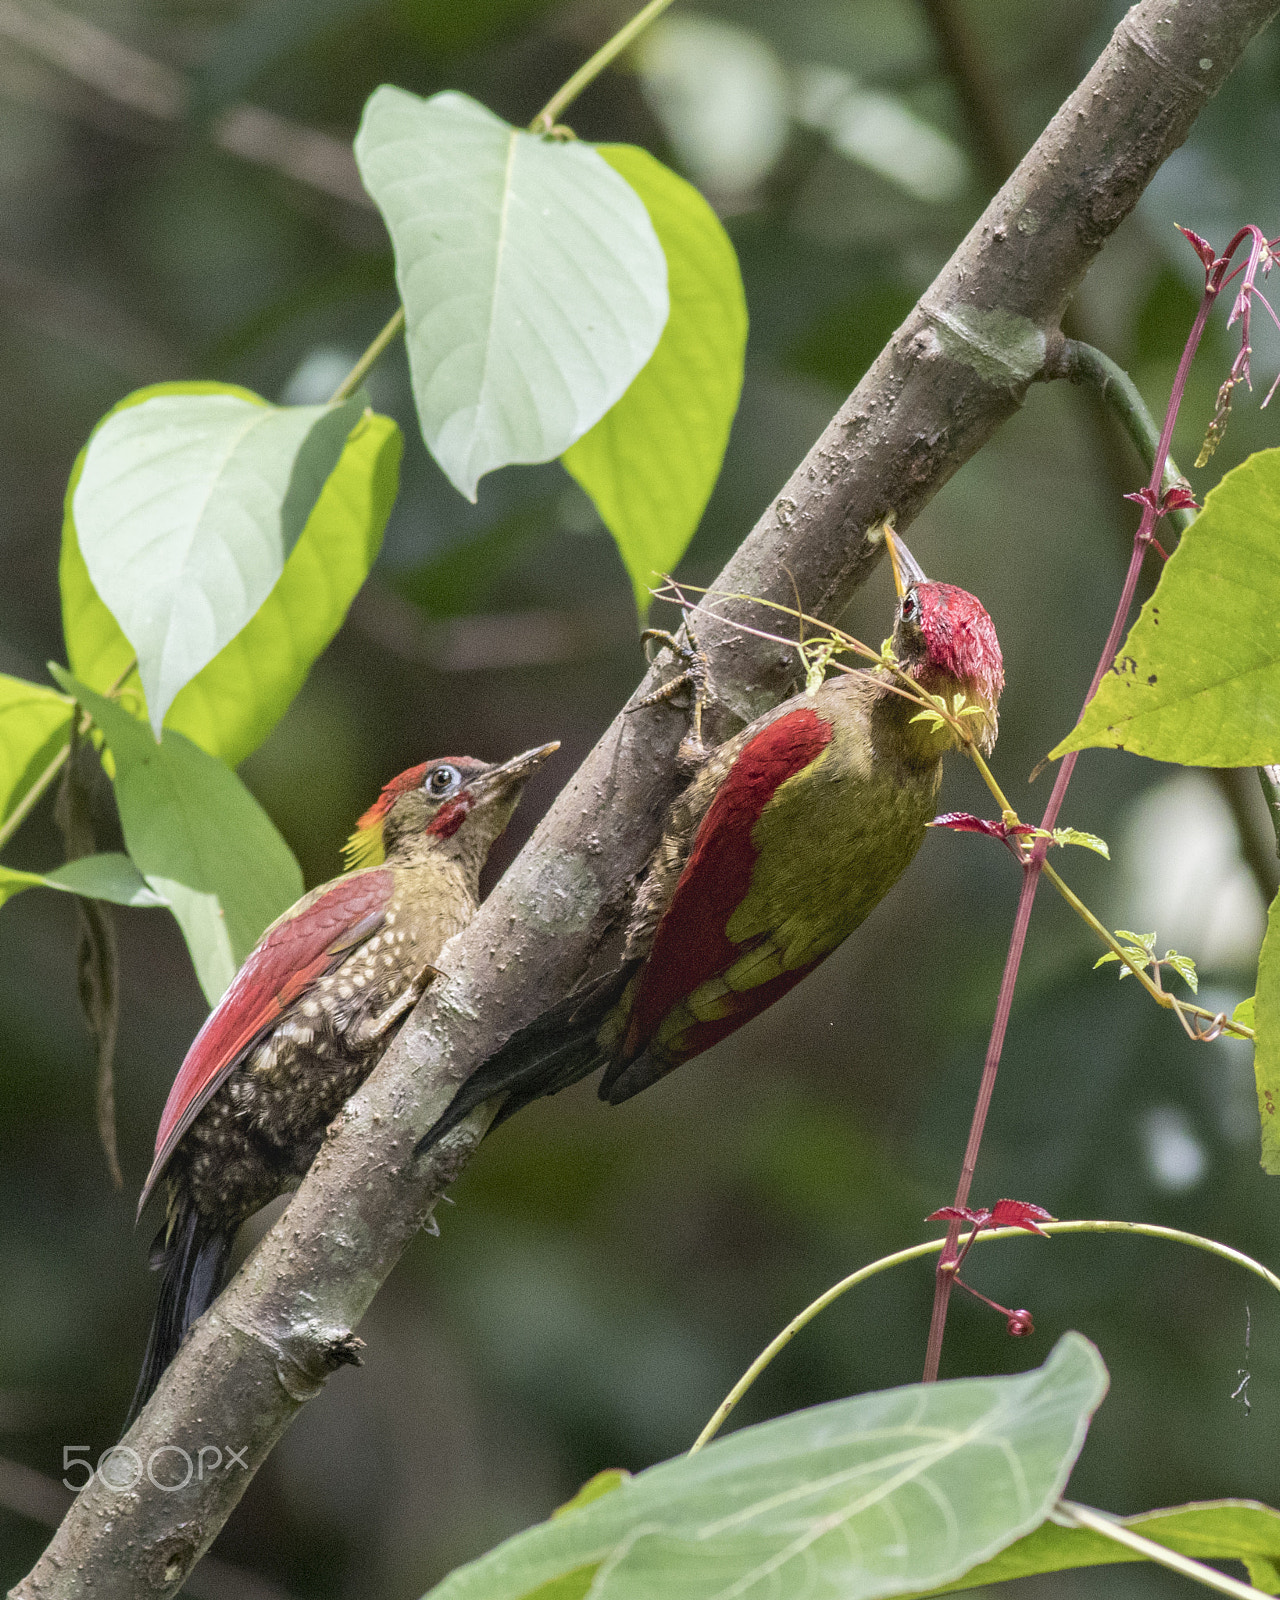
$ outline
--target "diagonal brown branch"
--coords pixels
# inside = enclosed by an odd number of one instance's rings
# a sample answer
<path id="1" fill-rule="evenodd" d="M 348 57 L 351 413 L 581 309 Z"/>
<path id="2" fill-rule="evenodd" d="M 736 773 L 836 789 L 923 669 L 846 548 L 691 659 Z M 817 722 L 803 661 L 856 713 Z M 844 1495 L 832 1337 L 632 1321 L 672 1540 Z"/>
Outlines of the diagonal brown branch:
<path id="1" fill-rule="evenodd" d="M 348 1106 L 290 1208 L 193 1333 L 125 1442 L 145 1464 L 162 1445 L 243 1450 L 246 1470 L 224 1469 L 173 1493 L 147 1481 L 121 1492 L 95 1481 L 82 1495 L 16 1597 L 172 1595 L 220 1528 L 256 1469 L 300 1408 L 353 1351 L 354 1327 L 405 1246 L 474 1149 L 487 1120 L 481 1111 L 416 1165 L 412 1148 L 470 1070 L 522 1023 L 572 987 L 623 908 L 629 883 L 651 852 L 664 808 L 679 783 L 673 759 L 685 719 L 662 705 L 614 720 L 470 927 L 441 957 L 449 977 L 430 993 L 378 1070 Z M 806 612 L 835 618 L 876 561 L 880 545 L 866 534 L 892 510 L 901 529 L 1017 407 L 1057 346 L 1062 311 L 1090 263 L 1280 0 L 1145 0 L 1130 11 L 1085 81 L 1067 101 L 808 455 L 713 587 L 793 604 L 793 579 Z M 703 617 L 698 625 L 721 696 L 713 736 L 777 700 L 789 688 L 795 653 Z M 769 614 L 741 605 L 735 614 L 768 630 Z"/>

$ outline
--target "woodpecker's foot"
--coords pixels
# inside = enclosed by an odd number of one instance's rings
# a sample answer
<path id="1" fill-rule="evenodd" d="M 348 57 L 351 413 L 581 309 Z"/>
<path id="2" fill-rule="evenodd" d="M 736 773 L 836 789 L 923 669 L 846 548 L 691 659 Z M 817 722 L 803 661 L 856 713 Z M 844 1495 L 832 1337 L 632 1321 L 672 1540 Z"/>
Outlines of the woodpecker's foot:
<path id="1" fill-rule="evenodd" d="M 369 1018 L 347 1034 L 356 1049 L 363 1050 L 383 1039 L 418 1003 L 431 980 L 441 974 L 439 969 L 427 962 L 406 989 L 381 1012 Z"/>
<path id="2" fill-rule="evenodd" d="M 641 640 L 646 644 L 652 641 L 669 650 L 684 667 L 679 674 L 627 709 L 635 711 L 671 700 L 682 691 L 690 691 L 692 695 L 690 726 L 676 753 L 676 764 L 685 770 L 695 770 L 704 763 L 709 753 L 702 740 L 702 718 L 704 706 L 713 694 L 709 661 L 694 633 L 690 612 L 685 611 L 685 638 L 683 642 L 666 630 L 651 627 L 642 631 Z"/>

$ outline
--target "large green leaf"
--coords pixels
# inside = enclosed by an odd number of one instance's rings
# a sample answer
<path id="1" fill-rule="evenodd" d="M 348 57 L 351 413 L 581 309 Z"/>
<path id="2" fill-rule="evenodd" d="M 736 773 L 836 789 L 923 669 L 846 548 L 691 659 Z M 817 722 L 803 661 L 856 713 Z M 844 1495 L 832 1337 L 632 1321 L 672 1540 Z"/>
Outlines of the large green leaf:
<path id="1" fill-rule="evenodd" d="M 398 426 L 390 419 L 367 411 L 355 425 L 277 582 L 252 619 L 178 694 L 163 721 L 230 765 L 236 765 L 267 737 L 303 684 L 315 659 L 332 639 L 377 556 L 397 489 L 402 440 Z M 64 628 L 70 665 L 79 680 L 100 691 L 107 690 L 127 667 L 135 652 L 94 589 L 80 551 L 72 504 L 84 459 L 83 452 L 72 471 L 67 497 L 60 568 Z M 151 386 L 125 398 L 122 408 L 160 394 L 229 394 L 257 402 L 251 392 L 226 385 L 192 383 Z M 127 686 L 142 696 L 136 673 Z"/>
<path id="2" fill-rule="evenodd" d="M 175 695 L 246 625 L 275 585 L 365 403 L 362 395 L 336 405 L 281 407 L 227 393 L 167 394 L 110 412 L 92 433 L 71 502 L 79 544 L 92 583 L 134 648 L 156 736 Z"/>
<path id="3" fill-rule="evenodd" d="M 1252 1584 L 1270 1595 L 1280 1593 L 1280 1512 L 1255 1501 L 1229 1500 L 1188 1504 L 1117 1520 L 1127 1529 L 1197 1560 L 1240 1560 L 1245 1564 Z M 1048 1521 L 992 1559 L 971 1569 L 961 1580 L 947 1585 L 948 1592 L 1042 1573 L 1144 1559 L 1141 1555 L 1086 1528 L 1067 1528 Z"/>
<path id="4" fill-rule="evenodd" d="M 134 907 L 162 907 L 169 903 L 145 881 L 129 857 L 112 852 L 82 857 L 44 874 L 21 871 L 0 865 L 0 905 L 27 888 L 45 887 L 76 895 Z"/>
<path id="5" fill-rule="evenodd" d="M 1260 952 L 1256 992 L 1248 1021 L 1255 1027 L 1254 1064 L 1261 1128 L 1261 1165 L 1268 1174 L 1280 1176 L 1280 899 L 1279 895 L 1270 906 L 1265 934 Z"/>
<path id="6" fill-rule="evenodd" d="M 697 190 L 641 148 L 625 145 L 602 146 L 600 153 L 643 199 L 667 258 L 670 315 L 653 356 L 612 409 L 564 454 L 563 464 L 591 497 L 618 545 L 632 582 L 641 617 L 647 612 L 655 579 L 675 566 L 692 538 L 718 476 L 741 391 L 747 328 L 746 300 L 734 248 L 711 208 Z"/>
<path id="7" fill-rule="evenodd" d="M 1156 759 L 1188 765 L 1225 766 L 1261 765 L 1280 761 L 1280 448 L 1256 453 L 1222 479 L 1164 567 L 1157 586 L 1076 728 L 1051 752 L 1053 757 L 1091 746 L 1117 747 Z"/>
<path id="8" fill-rule="evenodd" d="M 425 442 L 455 487 L 473 501 L 480 476 L 507 463 L 545 461 L 560 455 L 620 398 L 654 351 L 668 315 L 667 264 L 645 206 L 627 183 L 590 146 L 519 132 L 466 95 L 445 91 L 425 100 L 385 85 L 368 100 L 354 147 L 362 178 L 384 217 L 394 246 L 414 395 Z"/>
<path id="9" fill-rule="evenodd" d="M 53 758 L 59 747 L 66 744 L 69 735 L 72 707 L 66 697 L 47 687 L 0 674 L 0 822 L 9 816 Z"/>
<path id="10" fill-rule="evenodd" d="M 150 886 L 171 906 L 185 936 L 200 982 L 213 1005 L 267 926 L 301 895 L 304 883 L 294 857 L 262 808 L 230 769 L 180 734 L 166 728 L 158 745 L 144 724 L 115 703 L 85 687 L 57 666 L 54 675 L 88 712 L 103 735 L 114 760 L 114 786 L 128 853 Z"/>
<path id="11" fill-rule="evenodd" d="M 450 1576 L 432 1592 L 433 1600 L 523 1600 L 534 1593 L 563 1600 L 590 1592 L 594 1600 L 653 1600 L 654 1595 L 700 1600 L 731 1595 L 740 1600 L 803 1594 L 809 1600 L 868 1600 L 946 1584 L 1040 1525 L 1060 1494 L 1108 1380 L 1098 1353 L 1080 1334 L 1067 1334 L 1039 1370 L 1016 1376 L 912 1386 L 825 1405 L 736 1433 L 698 1454 L 660 1464 L 604 1494 L 514 1538 Z"/>

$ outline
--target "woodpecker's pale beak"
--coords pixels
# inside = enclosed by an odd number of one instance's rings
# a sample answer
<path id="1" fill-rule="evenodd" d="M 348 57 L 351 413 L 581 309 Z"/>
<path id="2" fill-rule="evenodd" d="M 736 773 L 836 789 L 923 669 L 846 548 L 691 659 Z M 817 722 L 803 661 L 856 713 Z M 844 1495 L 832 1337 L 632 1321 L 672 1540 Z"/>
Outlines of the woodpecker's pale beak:
<path id="1" fill-rule="evenodd" d="M 560 748 L 559 742 L 555 741 L 525 752 L 481 774 L 469 787 L 478 792 L 480 798 L 506 794 L 519 788 L 547 758 Z"/>
<path id="2" fill-rule="evenodd" d="M 926 575 L 900 537 L 890 528 L 886 526 L 883 532 L 890 559 L 897 594 L 900 600 L 912 585 L 928 581 Z"/>

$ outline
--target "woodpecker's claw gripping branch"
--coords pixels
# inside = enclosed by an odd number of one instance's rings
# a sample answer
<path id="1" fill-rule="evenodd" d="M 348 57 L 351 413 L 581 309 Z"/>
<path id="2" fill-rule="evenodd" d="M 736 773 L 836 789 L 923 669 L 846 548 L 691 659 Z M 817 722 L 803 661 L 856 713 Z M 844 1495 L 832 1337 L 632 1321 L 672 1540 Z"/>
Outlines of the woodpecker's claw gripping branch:
<path id="1" fill-rule="evenodd" d="M 684 640 L 661 628 L 646 628 L 640 636 L 643 643 L 653 642 L 666 649 L 682 664 L 682 672 L 627 708 L 628 712 L 635 712 L 672 699 L 684 689 L 692 692 L 692 704 L 689 730 L 676 752 L 677 765 L 695 769 L 704 762 L 708 753 L 702 737 L 702 721 L 704 706 L 714 695 L 708 656 L 696 640 L 690 611 L 684 610 Z"/>

